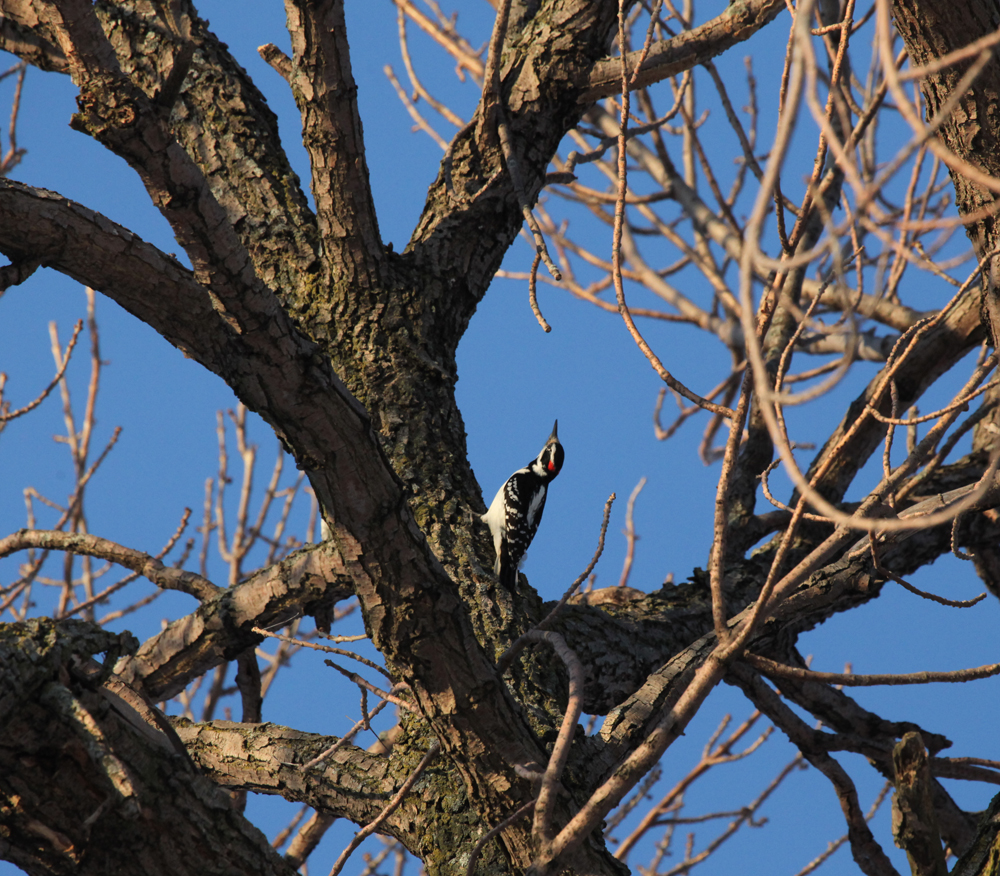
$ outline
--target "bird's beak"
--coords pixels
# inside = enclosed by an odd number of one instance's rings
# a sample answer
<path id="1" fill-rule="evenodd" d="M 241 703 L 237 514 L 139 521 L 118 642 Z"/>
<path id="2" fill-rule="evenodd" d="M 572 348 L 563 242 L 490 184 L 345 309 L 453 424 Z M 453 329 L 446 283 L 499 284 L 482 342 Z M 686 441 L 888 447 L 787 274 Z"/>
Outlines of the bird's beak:
<path id="1" fill-rule="evenodd" d="M 558 425 L 558 420 L 556 420 L 551 434 L 548 440 L 550 442 L 554 440 L 558 441 L 557 431 Z"/>

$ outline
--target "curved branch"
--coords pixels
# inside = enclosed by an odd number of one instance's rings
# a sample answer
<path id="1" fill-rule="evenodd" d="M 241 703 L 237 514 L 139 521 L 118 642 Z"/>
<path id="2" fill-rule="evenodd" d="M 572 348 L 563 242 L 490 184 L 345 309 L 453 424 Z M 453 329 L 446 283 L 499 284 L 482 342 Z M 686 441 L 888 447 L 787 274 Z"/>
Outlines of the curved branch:
<path id="1" fill-rule="evenodd" d="M 747 653 L 742 659 L 763 674 L 850 686 L 898 685 L 963 682 L 991 677 L 1000 674 L 1000 664 L 994 664 L 954 671 L 926 671 L 902 674 L 875 674 L 859 675 L 843 673 L 830 673 L 802 669 L 780 663 L 759 655 Z"/>
<path id="2" fill-rule="evenodd" d="M 632 76 L 632 88 L 641 88 L 683 72 L 716 57 L 735 45 L 746 40 L 773 20 L 787 5 L 781 0 L 739 0 L 730 4 L 723 13 L 706 23 L 652 46 L 640 68 Z M 579 99 L 581 103 L 590 103 L 618 92 L 621 86 L 622 62 L 621 58 L 608 58 L 597 62 L 590 71 L 587 84 Z M 626 55 L 627 70 L 633 71 L 644 54 L 640 49 Z"/>
<path id="3" fill-rule="evenodd" d="M 181 591 L 204 601 L 219 597 L 225 590 L 197 574 L 166 566 L 159 560 L 143 552 L 125 547 L 109 540 L 85 533 L 22 529 L 0 540 L 0 558 L 17 551 L 32 548 L 65 551 L 111 561 L 140 574 L 162 589 Z"/>
<path id="4" fill-rule="evenodd" d="M 58 367 L 55 375 L 48 385 L 31 401 L 14 411 L 10 411 L 2 399 L 3 383 L 0 381 L 0 432 L 5 424 L 30 412 L 39 406 L 49 395 L 62 379 L 67 369 L 74 349 L 80 333 L 83 327 L 83 320 L 78 320 L 76 324 L 72 335 L 61 357 L 61 363 Z"/>
<path id="5" fill-rule="evenodd" d="M 200 284 L 177 260 L 100 214 L 55 193 L 0 178 L 0 251 L 13 261 L 37 261 L 103 293 L 151 327 L 186 354 L 218 374 L 223 367 L 227 328 Z"/>

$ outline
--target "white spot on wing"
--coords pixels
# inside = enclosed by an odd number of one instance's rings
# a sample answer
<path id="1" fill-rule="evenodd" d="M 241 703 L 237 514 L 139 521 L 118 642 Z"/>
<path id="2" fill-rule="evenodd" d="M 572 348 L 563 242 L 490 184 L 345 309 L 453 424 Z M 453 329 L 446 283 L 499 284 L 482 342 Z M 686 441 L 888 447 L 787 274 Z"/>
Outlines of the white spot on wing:
<path id="1" fill-rule="evenodd" d="M 532 528 L 536 527 L 540 509 L 543 507 L 545 500 L 547 491 L 544 485 L 534 496 L 529 507 L 527 517 L 529 526 Z"/>

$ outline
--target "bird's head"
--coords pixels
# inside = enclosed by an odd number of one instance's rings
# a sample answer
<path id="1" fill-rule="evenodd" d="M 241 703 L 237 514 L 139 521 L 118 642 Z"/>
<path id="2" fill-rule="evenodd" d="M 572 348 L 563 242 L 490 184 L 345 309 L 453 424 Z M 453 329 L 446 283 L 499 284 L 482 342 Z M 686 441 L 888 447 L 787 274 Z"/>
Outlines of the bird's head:
<path id="1" fill-rule="evenodd" d="M 556 420 L 552 432 L 536 461 L 536 470 L 549 480 L 554 479 L 559 473 L 564 463 L 564 450 L 557 436 L 558 420 Z"/>

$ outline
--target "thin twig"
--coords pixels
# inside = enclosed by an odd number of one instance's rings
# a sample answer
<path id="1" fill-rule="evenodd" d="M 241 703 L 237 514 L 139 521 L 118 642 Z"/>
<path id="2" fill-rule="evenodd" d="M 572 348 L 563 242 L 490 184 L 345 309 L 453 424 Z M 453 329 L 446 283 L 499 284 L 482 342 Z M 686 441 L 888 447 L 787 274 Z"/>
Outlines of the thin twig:
<path id="1" fill-rule="evenodd" d="M 383 700 L 378 704 L 363 719 L 356 722 L 352 728 L 333 745 L 308 762 L 299 767 L 300 771 L 306 772 L 330 757 L 342 747 L 350 742 L 359 731 L 365 728 L 366 722 L 370 723 L 370 719 L 374 717 L 389 704 L 389 700 Z M 393 690 L 402 689 L 398 684 Z"/>
<path id="2" fill-rule="evenodd" d="M 354 652 L 344 649 L 316 644 L 300 639 L 271 632 L 256 626 L 252 628 L 255 632 L 266 637 L 275 639 L 302 647 L 323 652 L 336 654 L 354 659 L 379 672 L 391 680 L 391 676 L 385 668 L 370 660 Z"/>
<path id="3" fill-rule="evenodd" d="M 495 126 L 496 114 L 501 101 L 500 86 L 500 63 L 508 22 L 511 0 L 501 0 L 491 35 L 487 60 L 483 74 L 482 113 L 476 138 L 481 140 L 484 133 L 488 137 L 492 137 Z"/>
<path id="4" fill-rule="evenodd" d="M 466 870 L 466 876 L 472 876 L 478 858 L 486 844 L 497 836 L 508 827 L 527 814 L 534 808 L 536 802 L 533 798 L 527 802 L 481 837 L 472 850 Z"/>
<path id="5" fill-rule="evenodd" d="M 568 645 L 563 637 L 556 633 L 531 630 L 517 641 L 548 644 L 565 664 L 569 677 L 569 686 L 567 706 L 558 735 L 540 784 L 535 807 L 532 833 L 536 843 L 548 843 L 552 838 L 551 821 L 552 816 L 551 807 L 559 788 L 561 777 L 568 759 L 577 724 L 581 713 L 585 679 L 585 672 L 579 659 Z"/>
<path id="6" fill-rule="evenodd" d="M 635 533 L 634 520 L 634 505 L 636 500 L 646 483 L 647 478 L 642 476 L 630 496 L 626 508 L 626 526 L 624 532 L 627 543 L 626 555 L 623 565 L 622 573 L 619 581 L 618 586 L 623 587 L 627 585 L 632 565 L 634 560 L 635 546 L 640 537 Z"/>
<path id="7" fill-rule="evenodd" d="M 448 148 L 448 143 L 444 139 L 422 115 L 399 82 L 390 65 L 384 65 L 383 71 L 395 90 L 398 97 L 417 126 L 431 137 L 438 146 L 445 152 Z"/>
<path id="8" fill-rule="evenodd" d="M 536 251 L 532 264 L 529 276 L 529 302 L 532 310 L 539 324 L 546 333 L 551 332 L 551 327 L 546 321 L 539 308 L 537 301 L 537 272 L 541 259 L 540 253 Z"/>
<path id="9" fill-rule="evenodd" d="M 986 591 L 971 600 L 952 600 L 918 589 L 904 579 L 882 565 L 877 554 L 877 539 L 873 533 L 870 544 L 874 567 L 880 574 L 904 587 L 908 591 L 921 597 L 945 606 L 961 608 L 972 607 L 987 597 Z"/>
<path id="10" fill-rule="evenodd" d="M 543 620 L 536 625 L 533 630 L 541 631 L 549 628 L 556 617 L 581 584 L 589 577 L 603 552 L 611 507 L 616 498 L 616 494 L 612 493 L 605 505 L 603 518 L 597 547 L 591 560 L 584 572 L 577 578 Z M 497 670 L 502 674 L 510 664 L 514 657 L 527 641 L 524 634 L 520 637 L 501 655 L 496 664 Z"/>
<path id="11" fill-rule="evenodd" d="M 929 671 L 905 674 L 876 674 L 862 675 L 820 672 L 789 666 L 752 653 L 745 653 L 741 659 L 753 666 L 765 675 L 790 678 L 848 686 L 870 686 L 965 682 L 1000 675 L 1000 663 L 981 666 L 962 670 L 939 672 Z"/>
<path id="12" fill-rule="evenodd" d="M 627 155 L 628 123 L 630 100 L 630 80 L 626 56 L 624 12 L 620 5 L 619 14 L 619 39 L 622 61 L 621 86 L 621 108 L 618 141 L 618 195 L 615 206 L 613 239 L 612 244 L 612 274 L 620 313 L 631 336 L 652 366 L 666 384 L 700 407 L 729 418 L 735 415 L 731 409 L 713 403 L 695 393 L 675 378 L 665 367 L 649 346 L 638 329 L 630 313 L 625 299 L 622 274 L 622 244 L 627 188 Z"/>
<path id="13" fill-rule="evenodd" d="M 827 849 L 793 876 L 806 876 L 814 871 L 822 864 L 848 840 L 849 834 L 845 833 L 835 841 L 828 844 Z M 884 801 L 889 792 L 893 789 L 892 781 L 887 781 L 883 786 L 865 816 L 865 821 L 870 822 Z"/>
<path id="14" fill-rule="evenodd" d="M 403 784 L 397 793 L 376 818 L 358 832 L 336 861 L 330 872 L 330 876 L 337 876 L 343 868 L 353 851 L 385 821 L 398 807 L 420 777 L 423 772 L 440 751 L 441 747 L 440 743 L 435 741 L 428 750 L 420 762 Z"/>
<path id="15" fill-rule="evenodd" d="M 325 664 L 336 670 L 352 681 L 360 687 L 367 689 L 383 699 L 393 703 L 413 713 L 419 713 L 419 709 L 411 703 L 389 692 L 384 691 L 379 688 L 359 675 L 341 666 L 330 660 L 324 660 Z"/>
<path id="16" fill-rule="evenodd" d="M 413 99 L 414 103 L 422 97 L 433 109 L 458 129 L 464 128 L 465 122 L 448 107 L 433 97 L 423 85 L 417 76 L 409 50 L 406 26 L 406 16 L 402 8 L 397 8 L 397 20 L 399 35 L 399 41 L 402 58 L 414 90 Z"/>
<path id="17" fill-rule="evenodd" d="M 498 104 L 495 109 L 501 145 L 512 186 L 518 199 L 523 216 L 533 237 L 537 254 L 557 282 L 562 280 L 562 274 L 551 259 L 543 236 L 537 221 L 533 215 L 520 170 L 519 161 L 515 153 L 514 147 L 507 122 L 503 111 Z"/>
<path id="18" fill-rule="evenodd" d="M 26 405 L 10 413 L 5 413 L 0 408 L 0 423 L 5 423 L 27 414 L 43 402 L 61 381 L 65 373 L 78 338 L 83 326 L 83 320 L 78 320 L 74 327 L 73 333 L 61 357 L 57 372 L 48 386 L 33 400 Z"/>

